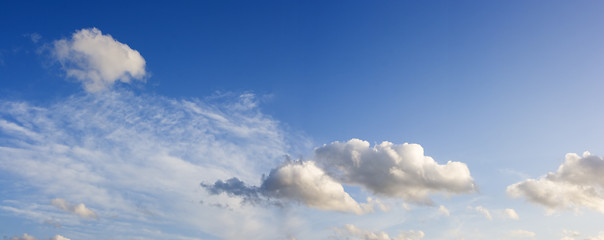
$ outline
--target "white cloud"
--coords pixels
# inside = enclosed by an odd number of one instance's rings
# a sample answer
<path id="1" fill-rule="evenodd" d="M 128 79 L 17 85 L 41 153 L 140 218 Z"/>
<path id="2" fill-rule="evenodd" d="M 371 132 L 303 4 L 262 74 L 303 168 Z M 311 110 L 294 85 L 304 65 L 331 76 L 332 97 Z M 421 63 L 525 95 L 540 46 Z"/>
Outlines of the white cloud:
<path id="1" fill-rule="evenodd" d="M 528 201 L 545 206 L 550 211 L 554 211 L 560 209 L 572 209 L 576 210 L 581 207 L 589 208 L 604 213 L 604 178 L 601 177 L 601 173 L 604 172 L 604 159 L 585 152 L 582 157 L 574 153 L 566 154 L 565 161 L 556 172 L 550 172 L 545 176 L 538 179 L 530 179 L 511 185 L 507 187 L 507 193 L 514 197 L 525 197 Z"/>
<path id="2" fill-rule="evenodd" d="M 586 238 L 586 240 L 604 240 L 604 232 L 601 232 L 596 236 Z"/>
<path id="3" fill-rule="evenodd" d="M 440 204 L 439 211 L 440 213 L 447 216 L 450 216 L 450 212 L 445 206 L 441 205 Z"/>
<path id="4" fill-rule="evenodd" d="M 311 161 L 305 161 L 303 162 L 297 162 L 286 164 L 272 171 L 263 183 L 261 187 L 268 196 L 276 198 L 283 198 L 301 202 L 309 206 L 324 210 L 331 210 L 347 212 L 351 212 L 362 215 L 363 211 L 361 207 L 349 194 L 345 192 L 342 185 L 334 181 L 331 177 L 327 175 Z"/>
<path id="5" fill-rule="evenodd" d="M 515 238 L 532 238 L 536 236 L 537 235 L 533 232 L 528 231 L 524 230 L 515 230 L 508 232 L 508 236 Z"/>
<path id="6" fill-rule="evenodd" d="M 128 83 L 132 79 L 142 80 L 146 76 L 145 65 L 145 61 L 138 51 L 132 49 L 127 45 L 119 42 L 109 35 L 103 35 L 99 29 L 93 28 L 88 29 L 82 29 L 74 33 L 71 39 L 62 39 L 54 42 L 52 52 L 54 58 L 60 62 L 68 77 L 72 77 L 82 82 L 86 91 L 91 92 L 97 92 L 109 88 L 117 81 Z"/>
<path id="7" fill-rule="evenodd" d="M 562 232 L 562 236 L 561 240 L 573 240 L 581 235 L 579 232 L 566 229 L 565 228 Z"/>
<path id="8" fill-rule="evenodd" d="M 491 214 L 489 210 L 482 206 L 477 206 L 473 208 L 472 209 L 484 215 L 484 217 L 491 221 L 493 219 Z"/>
<path id="9" fill-rule="evenodd" d="M 20 237 L 18 236 L 11 237 L 10 240 L 36 240 L 36 238 L 32 236 L 27 234 L 28 233 L 24 233 L 23 236 Z"/>
<path id="10" fill-rule="evenodd" d="M 441 192 L 458 194 L 471 192 L 475 190 L 475 184 L 465 163 L 457 162 L 449 162 L 443 165 L 439 164 L 430 157 L 424 155 L 423 148 L 417 144 L 405 144 L 396 145 L 387 141 L 371 148 L 368 142 L 357 139 L 353 139 L 347 142 L 335 142 L 323 146 L 315 150 L 315 160 L 331 175 L 343 183 L 360 185 L 370 190 L 376 194 L 392 197 L 397 197 L 418 203 L 432 204 L 429 194 Z"/>
<path id="11" fill-rule="evenodd" d="M 91 218 L 98 219 L 98 218 L 97 214 L 93 211 L 87 208 L 83 203 L 75 204 L 71 204 L 66 201 L 65 200 L 60 198 L 56 198 L 56 199 L 51 200 L 51 204 L 56 207 L 67 212 L 69 212 L 77 215 L 84 218 Z"/>
<path id="12" fill-rule="evenodd" d="M 338 239 L 338 237 L 345 237 L 345 239 L 373 240 L 417 240 L 421 239 L 426 235 L 421 231 L 401 231 L 398 236 L 391 237 L 385 232 L 377 232 L 366 230 L 360 229 L 355 226 L 351 224 L 346 224 L 344 227 L 335 229 L 336 233 L 338 233 L 338 236 L 334 236 Z"/>
<path id="13" fill-rule="evenodd" d="M 48 105 L 36 106 L 29 103 L 0 101 L 0 120 L 7 128 L 0 129 L 0 172 L 5 176 L 9 175 L 18 177 L 20 186 L 27 186 L 28 192 L 4 184 L 5 191 L 20 192 L 0 204 L 0 211 L 42 223 L 50 219 L 67 229 L 74 229 L 70 236 L 80 236 L 84 239 L 109 238 L 123 239 L 162 238 L 172 239 L 172 227 L 160 233 L 139 231 L 143 225 L 149 228 L 176 225 L 183 229 L 205 232 L 222 239 L 240 239 L 252 235 L 267 239 L 280 235 L 281 218 L 266 209 L 240 206 L 238 201 L 222 196 L 210 196 L 200 188 L 199 183 L 238 175 L 243 181 L 260 184 L 259 176 L 283 160 L 283 156 L 298 143 L 289 140 L 280 128 L 278 122 L 262 114 L 250 101 L 249 96 L 232 98 L 227 96 L 207 102 L 195 99 L 183 100 L 146 95 L 138 96 L 126 91 L 109 91 L 102 94 L 78 95 Z M 57 210 L 48 200 L 59 196 L 74 203 L 82 203 L 102 217 L 91 226 L 83 226 L 75 214 Z M 213 206 L 218 203 L 230 206 L 230 212 Z M 99 232 L 95 229 L 112 229 L 112 231 Z"/>
<path id="14" fill-rule="evenodd" d="M 519 219 L 519 217 L 515 210 L 514 209 L 510 209 L 508 208 L 504 210 L 505 216 L 510 219 L 517 220 Z"/>
<path id="15" fill-rule="evenodd" d="M 70 239 L 60 235 L 56 235 L 54 236 L 49 240 L 70 240 Z"/>

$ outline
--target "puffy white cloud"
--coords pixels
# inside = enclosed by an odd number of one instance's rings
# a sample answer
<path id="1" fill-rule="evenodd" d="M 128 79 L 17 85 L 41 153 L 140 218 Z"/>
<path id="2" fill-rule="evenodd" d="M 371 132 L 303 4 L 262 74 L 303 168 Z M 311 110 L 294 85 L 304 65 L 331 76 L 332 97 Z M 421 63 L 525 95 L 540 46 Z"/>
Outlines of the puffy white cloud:
<path id="1" fill-rule="evenodd" d="M 532 238 L 536 236 L 537 235 L 533 232 L 532 232 L 525 230 L 515 230 L 508 232 L 508 234 L 507 235 L 514 238 Z"/>
<path id="2" fill-rule="evenodd" d="M 601 232 L 596 236 L 586 238 L 586 240 L 604 240 L 604 232 Z"/>
<path id="3" fill-rule="evenodd" d="M 506 217 L 510 219 L 517 220 L 519 219 L 519 217 L 515 210 L 513 209 L 508 208 L 504 210 L 504 213 Z"/>
<path id="4" fill-rule="evenodd" d="M 348 212 L 359 214 L 366 212 L 373 211 L 373 204 L 381 205 L 381 202 L 369 199 L 373 201 L 362 206 L 353 199 L 349 194 L 345 192 L 343 186 L 327 175 L 311 161 L 294 161 L 281 165 L 280 167 L 273 169 L 265 179 L 260 187 L 249 187 L 243 182 L 236 178 L 231 178 L 224 182 L 219 180 L 212 185 L 202 183 L 201 185 L 213 194 L 227 193 L 229 195 L 242 197 L 245 201 L 256 203 L 269 202 L 276 199 L 281 200 L 286 200 L 303 203 L 308 206 L 322 210 Z"/>
<path id="5" fill-rule="evenodd" d="M 205 232 L 222 239 L 240 239 L 252 235 L 267 239 L 283 234 L 278 227 L 281 221 L 280 217 L 265 209 L 237 205 L 239 201 L 222 196 L 207 195 L 198 184 L 235 175 L 247 182 L 260 184 L 259 176 L 278 164 L 298 142 L 290 141 L 281 129 L 278 122 L 262 114 L 249 96 L 222 96 L 209 100 L 167 98 L 150 95 L 136 95 L 130 92 L 117 90 L 98 94 L 82 94 L 39 106 L 26 102 L 0 101 L 0 170 L 1 174 L 18 177 L 20 186 L 27 186 L 28 192 L 11 185 L 2 185 L 5 191 L 19 192 L 0 204 L 0 211 L 41 223 L 51 219 L 66 229 L 72 229 L 71 235 L 89 239 L 103 238 L 130 239 L 173 238 L 173 228 L 161 229 L 165 226 L 179 225 L 179 229 Z M 82 202 L 100 216 L 107 216 L 84 227 L 77 215 L 57 210 L 47 201 L 58 196 L 75 204 Z M 212 206 L 217 203 L 230 206 L 230 212 Z M 101 233 L 94 229 L 112 229 Z M 157 228 L 165 231 L 160 234 L 156 232 Z M 149 230 L 141 233 L 142 226 Z M 299 136 L 291 135 L 297 141 Z M 145 224 L 153 220 L 153 225 Z"/>
<path id="6" fill-rule="evenodd" d="M 132 49 L 127 45 L 119 42 L 109 35 L 104 35 L 99 29 L 93 28 L 89 29 L 82 29 L 74 33 L 71 39 L 62 39 L 54 42 L 52 50 L 53 57 L 60 62 L 68 77 L 72 77 L 82 82 L 86 91 L 93 92 L 97 92 L 109 88 L 117 81 L 129 83 L 131 79 L 141 80 L 146 76 L 145 61 L 138 51 Z"/>
<path id="7" fill-rule="evenodd" d="M 14 236 L 9 239 L 11 240 L 36 240 L 36 238 L 32 236 L 27 234 L 28 233 L 24 233 L 23 236 L 19 237 L 20 236 Z"/>
<path id="8" fill-rule="evenodd" d="M 331 210 L 347 212 L 351 212 L 359 214 L 363 213 L 361 207 L 349 194 L 345 192 L 343 186 L 324 173 L 324 171 L 316 166 L 314 162 L 310 161 L 303 161 L 286 164 L 270 172 L 270 173 L 263 183 L 261 187 L 265 194 L 271 197 L 288 199 L 301 202 L 309 206 L 324 210 Z"/>
<path id="9" fill-rule="evenodd" d="M 516 183 L 507 187 L 507 193 L 514 197 L 525 197 L 528 201 L 545 206 L 548 210 L 553 211 L 560 209 L 572 209 L 576 210 L 581 207 L 589 208 L 604 213 L 604 178 L 600 177 L 604 169 L 604 159 L 600 157 L 585 152 L 582 157 L 574 153 L 566 154 L 564 163 L 560 166 L 556 172 L 551 172 L 546 175 L 538 179 L 528 179 L 524 181 Z"/>
<path id="10" fill-rule="evenodd" d="M 440 204 L 439 211 L 440 213 L 447 216 L 450 216 L 450 212 L 445 206 L 441 205 Z"/>
<path id="11" fill-rule="evenodd" d="M 492 220 L 493 219 L 491 213 L 490 215 L 490 211 L 486 208 L 482 206 L 477 206 L 473 208 L 470 208 L 484 215 L 484 217 L 488 219 L 488 220 Z"/>
<path id="12" fill-rule="evenodd" d="M 373 240 L 417 240 L 421 239 L 426 235 L 421 231 L 401 231 L 398 236 L 391 237 L 385 232 L 375 232 L 367 230 L 360 229 L 355 226 L 351 224 L 348 224 L 343 227 L 334 230 L 339 234 L 334 238 L 339 239 L 339 237 L 345 237 L 345 239 Z"/>
<path id="13" fill-rule="evenodd" d="M 51 200 L 51 204 L 56 207 L 67 212 L 69 212 L 77 215 L 84 218 L 91 218 L 98 219 L 98 218 L 97 214 L 93 211 L 87 208 L 83 203 L 75 204 L 76 205 L 68 203 L 66 200 L 60 198 L 56 198 L 56 199 Z"/>
<path id="14" fill-rule="evenodd" d="M 384 142 L 371 148 L 369 142 L 356 139 L 352 139 L 347 142 L 335 142 L 323 146 L 315 150 L 315 159 L 329 174 L 343 183 L 363 186 L 376 194 L 392 197 L 398 197 L 418 203 L 432 204 L 429 194 L 441 192 L 457 194 L 475 191 L 475 185 L 468 168 L 463 162 L 450 162 L 440 165 L 432 158 L 424 155 L 424 150 L 420 145 L 406 143 L 398 145 L 388 142 Z"/>
<path id="15" fill-rule="evenodd" d="M 54 236 L 49 240 L 70 240 L 70 239 L 60 235 L 56 235 Z"/>

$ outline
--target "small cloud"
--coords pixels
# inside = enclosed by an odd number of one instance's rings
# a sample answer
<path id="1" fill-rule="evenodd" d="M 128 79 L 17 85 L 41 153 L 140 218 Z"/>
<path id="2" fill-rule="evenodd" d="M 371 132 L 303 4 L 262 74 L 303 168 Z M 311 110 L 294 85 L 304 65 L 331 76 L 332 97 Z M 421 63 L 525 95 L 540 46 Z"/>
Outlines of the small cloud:
<path id="1" fill-rule="evenodd" d="M 20 236 L 14 236 L 9 239 L 11 240 L 37 240 L 36 238 L 32 236 L 27 234 L 28 233 L 24 233 L 23 236 L 19 237 Z"/>
<path id="2" fill-rule="evenodd" d="M 133 79 L 142 80 L 147 74 L 145 67 L 146 63 L 144 59 L 138 51 L 132 49 L 127 45 L 117 41 L 110 35 L 104 35 L 98 28 L 90 28 L 88 29 L 82 29 L 74 33 L 71 39 L 62 39 L 54 42 L 52 48 L 52 55 L 61 65 L 68 77 L 72 77 L 83 83 L 85 90 L 89 92 L 98 92 L 109 88 L 117 81 L 128 83 Z"/>
<path id="3" fill-rule="evenodd" d="M 517 220 L 519 219 L 519 217 L 515 210 L 513 209 L 508 208 L 504 210 L 505 216 L 510 219 Z"/>
<path id="4" fill-rule="evenodd" d="M 439 211 L 440 213 L 447 216 L 450 216 L 450 212 L 445 206 L 441 205 L 440 204 Z"/>
<path id="5" fill-rule="evenodd" d="M 83 218 L 91 218 L 98 219 L 98 218 L 97 214 L 93 211 L 89 209 L 82 203 L 74 205 L 69 203 L 63 199 L 59 198 L 58 198 L 51 200 L 51 204 L 56 207 L 67 212 L 69 212 L 77 215 Z"/>
<path id="6" fill-rule="evenodd" d="M 398 236 L 391 237 L 385 232 L 372 231 L 360 229 L 355 226 L 351 224 L 347 224 L 343 227 L 334 229 L 339 236 L 333 236 L 337 239 L 349 239 L 372 240 L 420 240 L 425 236 L 424 232 L 420 231 L 400 231 Z"/>
<path id="7" fill-rule="evenodd" d="M 25 34 L 24 36 L 29 38 L 33 43 L 37 43 L 41 40 L 42 36 L 40 34 L 36 33 L 33 33 L 29 34 Z"/>
<path id="8" fill-rule="evenodd" d="M 515 230 L 508 232 L 508 234 L 507 235 L 514 238 L 532 238 L 536 236 L 537 235 L 533 232 L 528 231 L 524 230 Z"/>
<path id="9" fill-rule="evenodd" d="M 562 236 L 561 240 L 573 240 L 582 235 L 579 232 L 566 229 L 565 228 L 562 232 Z"/>
<path id="10" fill-rule="evenodd" d="M 592 209 L 604 213 L 604 181 L 600 174 L 604 171 L 604 158 L 592 155 L 588 152 L 584 152 L 582 156 L 574 153 L 566 154 L 564 163 L 560 165 L 557 171 L 548 173 L 547 175 L 538 179 L 530 179 L 511 185 L 507 187 L 507 193 L 513 197 L 524 197 L 529 201 L 543 206 L 552 212 L 559 209 L 571 209 L 576 210 L 581 207 Z"/>
<path id="11" fill-rule="evenodd" d="M 484 215 L 488 220 L 492 221 L 493 218 L 492 217 L 489 210 L 485 208 L 482 206 L 478 206 L 473 208 L 472 209 Z"/>
<path id="12" fill-rule="evenodd" d="M 51 238 L 49 239 L 52 240 L 70 240 L 70 239 L 60 235 L 56 235 Z"/>

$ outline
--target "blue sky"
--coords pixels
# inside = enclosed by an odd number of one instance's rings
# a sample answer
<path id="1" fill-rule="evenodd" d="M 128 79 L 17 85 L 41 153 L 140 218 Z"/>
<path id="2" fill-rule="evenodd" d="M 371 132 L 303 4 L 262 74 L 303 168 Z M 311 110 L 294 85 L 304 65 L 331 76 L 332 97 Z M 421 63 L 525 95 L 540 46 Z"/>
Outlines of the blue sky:
<path id="1" fill-rule="evenodd" d="M 410 1 L 214 1 L 151 3 L 127 2 L 27 2 L 0 2 L 0 200 L 0 233 L 7 239 L 229 239 L 505 239 L 603 239 L 604 185 L 598 176 L 604 169 L 604 127 L 602 123 L 604 60 L 603 3 L 598 1 L 455 1 L 414 2 Z"/>

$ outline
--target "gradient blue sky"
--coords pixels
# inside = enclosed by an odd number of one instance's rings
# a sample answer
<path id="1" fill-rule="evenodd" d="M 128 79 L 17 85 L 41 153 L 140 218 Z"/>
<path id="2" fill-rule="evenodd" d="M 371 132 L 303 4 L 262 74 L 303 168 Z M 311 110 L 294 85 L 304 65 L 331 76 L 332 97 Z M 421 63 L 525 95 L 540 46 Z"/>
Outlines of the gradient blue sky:
<path id="1" fill-rule="evenodd" d="M 49 133 L 19 116 L 11 103 L 18 102 L 59 112 L 48 121 L 72 114 L 62 106 L 73 104 L 75 109 L 90 107 L 94 111 L 112 111 L 99 101 L 118 108 L 134 100 L 144 107 L 160 107 L 159 112 L 179 112 L 177 101 L 191 101 L 250 129 L 270 129 L 264 137 L 240 140 L 209 125 L 201 134 L 216 133 L 211 138 L 237 147 L 223 149 L 224 158 L 250 149 L 275 147 L 265 165 L 257 156 L 243 154 L 240 160 L 256 162 L 248 177 L 236 176 L 258 186 L 262 174 L 278 166 L 284 154 L 313 161 L 313 149 L 335 141 L 345 142 L 355 137 L 375 145 L 387 140 L 395 144 L 418 143 L 441 165 L 451 161 L 466 163 L 479 191 L 449 196 L 435 194 L 436 206 L 415 205 L 403 199 L 377 195 L 359 185 L 343 185 L 356 201 L 365 203 L 365 196 L 377 197 L 392 206 L 390 210 L 360 216 L 319 210 L 298 203 L 283 211 L 273 207 L 241 205 L 234 210 L 212 208 L 220 214 L 236 211 L 243 216 L 251 211 L 267 221 L 258 228 L 284 228 L 273 223 L 292 220 L 292 229 L 267 233 L 274 239 L 347 239 L 370 239 L 344 231 L 346 223 L 367 231 L 384 231 L 393 237 L 400 231 L 423 231 L 426 239 L 521 239 L 519 229 L 536 234 L 528 239 L 586 239 L 603 235 L 603 211 L 578 204 L 550 213 L 545 207 L 522 198 L 511 198 L 505 187 L 558 170 L 568 153 L 604 155 L 604 93 L 604 2 L 596 1 L 227 1 L 163 2 L 5 1 L 0 4 L 0 97 L 3 109 L 0 118 L 44 135 Z M 66 198 L 39 185 L 40 180 L 10 167 L 16 159 L 0 155 L 1 235 L 8 238 L 26 233 L 43 240 L 58 234 L 71 239 L 165 239 L 177 236 L 205 239 L 236 239 L 241 236 L 231 235 L 210 223 L 213 216 L 190 216 L 181 222 L 167 224 L 166 208 L 157 209 L 157 216 L 119 219 L 117 211 L 99 203 L 85 203 L 99 214 L 98 220 L 83 219 L 56 212 L 50 200 L 58 198 L 77 204 L 82 198 Z M 146 62 L 146 82 L 120 83 L 101 93 L 87 94 L 78 81 L 67 76 L 52 54 L 54 41 L 71 38 L 73 32 L 94 27 L 140 53 Z M 12 132 L 0 129 L 0 147 L 23 149 Z M 233 103 L 253 94 L 253 103 L 247 110 L 232 110 Z M 496 212 L 510 208 L 519 214 L 519 220 L 501 220 Z M 592 178 L 577 185 L 595 188 L 601 201 L 604 186 Z M 50 227 L 42 217 L 48 208 L 63 227 Z M 158 199 L 157 206 L 171 200 L 169 196 L 145 192 L 147 197 Z M 121 230 L 116 225 L 150 229 L 140 234 Z M 486 221 L 477 209 L 478 205 L 490 210 L 494 220 Z M 68 137 L 59 141 L 68 146 L 80 146 L 78 137 Z M 186 158 L 196 152 L 185 152 L 177 156 L 206 167 L 206 158 L 197 162 Z M 166 134 L 185 144 L 199 138 Z M 110 191 L 125 197 L 130 188 L 117 186 Z M 77 134 L 82 129 L 72 127 L 66 119 L 65 134 Z M 450 210 L 450 216 L 437 215 L 440 204 Z M 155 110 L 134 112 L 144 118 Z M 232 230 L 256 239 L 253 232 Z M 219 174 L 205 182 L 229 178 Z M 145 197 L 131 197 L 144 206 Z M 143 131 L 161 139 L 166 133 L 148 133 Z M 403 203 L 411 205 L 411 211 L 400 207 Z M 92 144 L 91 148 L 104 151 L 103 147 Z M 245 173 L 235 169 L 230 175 Z M 103 163 L 88 163 L 98 168 Z M 91 136 L 103 135 L 92 130 Z M 123 151 L 136 156 L 137 151 Z M 40 37 L 32 42 L 32 34 Z M 57 160 L 50 157 L 42 162 Z"/>

